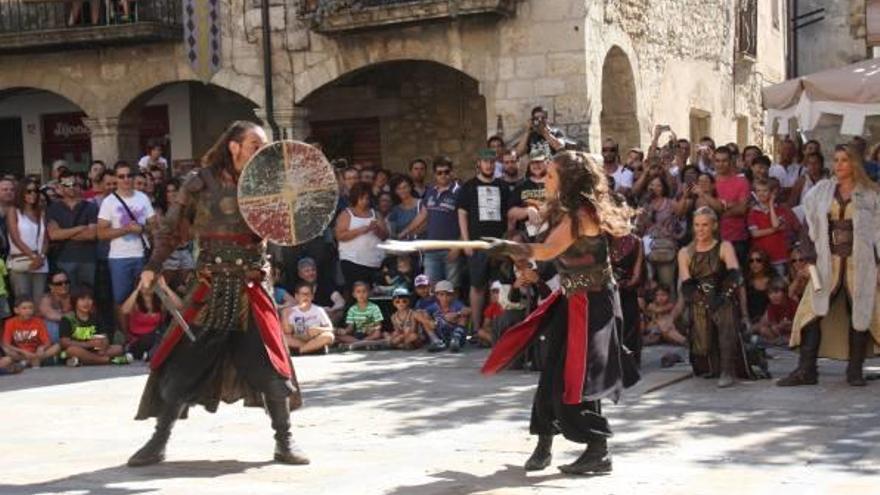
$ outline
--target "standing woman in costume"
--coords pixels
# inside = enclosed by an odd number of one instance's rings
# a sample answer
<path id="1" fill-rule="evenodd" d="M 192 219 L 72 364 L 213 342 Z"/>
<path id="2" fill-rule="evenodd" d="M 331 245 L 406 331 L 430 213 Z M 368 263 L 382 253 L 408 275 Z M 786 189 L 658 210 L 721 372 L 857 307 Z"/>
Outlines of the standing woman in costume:
<path id="1" fill-rule="evenodd" d="M 877 260 L 880 255 L 880 188 L 866 175 L 861 154 L 846 144 L 835 148 L 833 177 L 816 183 L 804 197 L 803 205 L 810 238 L 815 248 L 819 287 L 811 280 L 805 289 L 793 322 L 790 347 L 800 347 L 799 366 L 790 374 L 776 383 L 780 386 L 814 385 L 818 383 L 817 357 L 847 360 L 846 379 L 851 386 L 864 386 L 863 365 L 865 358 L 877 354 L 880 343 L 880 302 L 877 289 Z"/>
<path id="2" fill-rule="evenodd" d="M 678 259 L 681 297 L 672 314 L 672 320 L 678 317 L 687 305 L 691 324 L 689 339 L 690 360 L 695 375 L 710 378 L 718 378 L 718 388 L 725 388 L 733 385 L 737 374 L 747 378 L 747 370 L 738 327 L 748 319 L 741 273 L 733 245 L 717 238 L 718 218 L 714 210 L 706 205 L 697 209 L 693 215 L 693 242 L 679 250 Z"/>
<path id="3" fill-rule="evenodd" d="M 163 218 L 155 238 L 153 253 L 141 274 L 140 288 L 151 288 L 164 262 L 180 244 L 188 231 L 197 239 L 200 251 L 196 267 L 197 282 L 188 294 L 183 315 L 197 337 L 190 341 L 177 323 L 168 330 L 150 362 L 151 369 L 135 420 L 156 417 L 155 431 L 149 441 L 128 460 L 128 466 L 143 466 L 164 461 L 167 443 L 176 420 L 186 416 L 187 407 L 198 404 L 213 413 L 221 401 L 231 403 L 243 399 L 246 406 L 265 408 L 275 432 L 274 460 L 288 464 L 308 464 L 309 460 L 290 439 L 290 410 L 301 405 L 300 391 L 284 339 L 276 308 L 270 296 L 266 243 L 251 231 L 239 210 L 237 199 L 238 178 L 247 162 L 267 141 L 265 133 L 257 124 L 238 120 L 228 128 L 203 158 L 203 166 L 188 177 Z"/>
<path id="4" fill-rule="evenodd" d="M 566 151 L 556 155 L 548 168 L 545 185 L 551 229 L 544 243 L 529 244 L 497 242 L 489 252 L 518 259 L 529 258 L 539 261 L 555 260 L 562 288 L 551 295 L 520 324 L 510 329 L 500 338 L 483 367 L 483 373 L 491 374 L 505 367 L 527 348 L 539 334 L 546 334 L 548 341 L 547 363 L 541 374 L 532 408 L 530 432 L 538 437 L 538 444 L 525 465 L 526 470 L 542 470 L 550 464 L 553 435 L 561 433 L 570 441 L 588 444 L 585 452 L 572 463 L 558 467 L 564 473 L 577 474 L 608 472 L 612 466 L 607 444 L 611 432 L 607 419 L 602 415 L 600 401 L 605 398 L 617 401 L 623 389 L 637 381 L 637 371 L 631 357 L 623 355 L 619 331 L 620 308 L 609 256 L 609 236 L 626 236 L 630 231 L 633 212 L 628 206 L 616 204 L 611 196 L 604 171 L 596 161 L 584 154 Z"/>

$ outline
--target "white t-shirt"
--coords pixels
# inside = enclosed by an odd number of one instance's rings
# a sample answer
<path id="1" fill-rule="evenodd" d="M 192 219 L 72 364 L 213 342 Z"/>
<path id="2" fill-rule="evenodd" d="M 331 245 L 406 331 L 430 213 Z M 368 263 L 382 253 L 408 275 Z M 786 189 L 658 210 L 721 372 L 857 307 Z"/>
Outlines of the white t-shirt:
<path id="1" fill-rule="evenodd" d="M 109 259 L 130 258 L 144 257 L 144 250 L 139 234 L 127 234 L 110 240 Z M 109 221 L 112 228 L 121 228 L 132 224 L 132 219 L 114 194 L 110 194 L 102 201 L 97 219 Z M 134 216 L 138 224 L 143 225 L 154 216 L 154 210 L 148 197 L 140 191 L 133 191 L 133 196 L 127 198 L 120 195 Z"/>
<path id="2" fill-rule="evenodd" d="M 768 175 L 778 180 L 782 188 L 791 188 L 803 173 L 803 166 L 799 164 L 793 163 L 786 167 L 775 162 L 769 169 Z"/>
<path id="3" fill-rule="evenodd" d="M 615 182 L 615 191 L 619 191 L 622 189 L 630 189 L 633 187 L 634 175 L 632 171 L 622 165 L 618 165 L 617 170 L 611 175 Z"/>
<path id="4" fill-rule="evenodd" d="M 296 334 L 301 335 L 306 335 L 308 329 L 317 327 L 328 328 L 332 327 L 332 323 L 328 315 L 324 309 L 316 304 L 311 304 L 308 310 L 304 311 L 298 305 L 292 308 L 288 315 L 288 322 L 291 326 Z"/>
<path id="5" fill-rule="evenodd" d="M 138 160 L 138 165 L 142 172 L 146 172 L 150 166 L 151 160 L 149 155 L 145 155 Z M 163 170 L 167 170 L 168 168 L 167 160 L 163 157 L 160 157 L 153 163 L 160 166 Z"/>

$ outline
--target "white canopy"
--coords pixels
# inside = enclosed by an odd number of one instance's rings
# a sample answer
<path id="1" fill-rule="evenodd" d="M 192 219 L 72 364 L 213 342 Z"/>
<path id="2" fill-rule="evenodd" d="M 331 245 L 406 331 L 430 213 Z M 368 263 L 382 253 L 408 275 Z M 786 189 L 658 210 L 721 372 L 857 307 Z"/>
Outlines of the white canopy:
<path id="1" fill-rule="evenodd" d="M 776 133 L 780 135 L 789 135 L 789 120 L 794 118 L 802 130 L 809 131 L 815 128 L 822 114 L 842 115 L 843 120 L 840 133 L 846 135 L 860 135 L 864 134 L 865 118 L 873 116 L 880 116 L 880 58 L 875 58 L 840 68 L 828 70 L 804 76 L 766 87 L 762 90 L 764 106 L 768 113 L 765 120 L 766 132 L 772 134 L 777 123 Z"/>

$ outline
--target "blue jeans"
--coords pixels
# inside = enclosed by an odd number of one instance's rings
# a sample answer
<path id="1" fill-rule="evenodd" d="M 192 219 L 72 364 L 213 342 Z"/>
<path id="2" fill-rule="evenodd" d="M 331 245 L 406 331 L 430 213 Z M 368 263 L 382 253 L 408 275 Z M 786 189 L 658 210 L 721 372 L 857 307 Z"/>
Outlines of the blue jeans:
<path id="1" fill-rule="evenodd" d="M 111 281 L 111 285 L 114 303 L 121 304 L 131 294 L 139 280 L 140 274 L 145 264 L 145 260 L 142 256 L 135 258 L 112 258 L 108 260 Z"/>
<path id="2" fill-rule="evenodd" d="M 96 264 L 94 261 L 84 262 L 66 262 L 58 261 L 56 264 L 58 268 L 66 273 L 70 282 L 71 289 L 74 289 L 85 286 L 93 290 L 95 286 L 95 278 Z"/>
<path id="3" fill-rule="evenodd" d="M 446 280 L 452 283 L 454 287 L 459 287 L 461 270 L 460 257 L 452 261 L 447 260 L 449 250 L 439 250 L 437 251 L 428 251 L 424 253 L 424 270 L 433 285 L 440 280 Z"/>

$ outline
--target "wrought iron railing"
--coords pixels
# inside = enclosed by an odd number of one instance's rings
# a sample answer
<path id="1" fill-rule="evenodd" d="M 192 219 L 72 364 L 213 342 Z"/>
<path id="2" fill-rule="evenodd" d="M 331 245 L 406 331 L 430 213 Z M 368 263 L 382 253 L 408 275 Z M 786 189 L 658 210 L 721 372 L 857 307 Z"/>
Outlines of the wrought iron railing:
<path id="1" fill-rule="evenodd" d="M 757 0 L 740 0 L 737 18 L 737 50 L 739 54 L 753 58 L 757 56 L 757 50 L 758 38 L 757 34 L 758 26 L 758 9 Z"/>
<path id="2" fill-rule="evenodd" d="M 182 26 L 182 11 L 181 0 L 127 0 L 129 9 L 127 16 L 123 7 L 124 0 L 91 0 L 100 2 L 99 16 L 96 23 L 92 22 L 91 6 L 83 5 L 78 15 L 72 16 L 73 9 L 81 2 L 66 0 L 0 0 L 0 34 L 29 33 L 53 30 L 92 28 L 103 26 L 150 23 L 172 26 Z"/>

